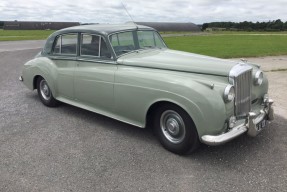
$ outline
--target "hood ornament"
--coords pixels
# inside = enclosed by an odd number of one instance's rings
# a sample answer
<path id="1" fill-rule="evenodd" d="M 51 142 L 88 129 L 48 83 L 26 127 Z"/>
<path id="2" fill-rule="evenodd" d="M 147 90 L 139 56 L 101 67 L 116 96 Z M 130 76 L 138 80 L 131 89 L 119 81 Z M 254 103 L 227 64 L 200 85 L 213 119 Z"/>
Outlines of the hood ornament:
<path id="1" fill-rule="evenodd" d="M 240 60 L 245 63 L 249 62 L 248 61 L 247 59 L 243 58 L 240 59 Z"/>

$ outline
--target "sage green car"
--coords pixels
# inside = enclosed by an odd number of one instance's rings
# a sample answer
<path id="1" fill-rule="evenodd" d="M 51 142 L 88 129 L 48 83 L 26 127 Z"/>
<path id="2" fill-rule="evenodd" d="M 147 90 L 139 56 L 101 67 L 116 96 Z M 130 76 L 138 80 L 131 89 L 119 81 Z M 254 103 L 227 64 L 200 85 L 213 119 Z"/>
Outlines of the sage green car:
<path id="1" fill-rule="evenodd" d="M 124 24 L 126 25 L 84 25 L 60 30 L 52 34 L 48 39 L 42 51 L 33 59 L 25 64 L 20 80 L 31 90 L 37 89 L 40 99 L 46 106 L 53 107 L 57 105 L 59 101 L 91 111 L 143 128 L 152 126 L 161 144 L 168 150 L 178 154 L 186 154 L 195 150 L 200 142 L 209 145 L 217 145 L 225 143 L 245 133 L 251 136 L 256 136 L 269 121 L 273 120 L 272 100 L 268 96 L 268 81 L 259 66 L 245 62 L 234 62 L 201 55 L 168 49 L 158 32 L 149 27 L 138 25 Z"/>

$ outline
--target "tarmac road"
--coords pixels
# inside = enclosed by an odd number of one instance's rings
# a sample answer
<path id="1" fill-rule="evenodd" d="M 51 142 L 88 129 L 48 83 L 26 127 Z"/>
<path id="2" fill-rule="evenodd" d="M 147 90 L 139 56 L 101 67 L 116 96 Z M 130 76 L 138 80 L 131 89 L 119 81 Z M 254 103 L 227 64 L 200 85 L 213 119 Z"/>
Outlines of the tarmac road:
<path id="1" fill-rule="evenodd" d="M 25 41 L 0 41 L 0 52 L 14 51 L 18 51 L 32 49 L 38 49 L 42 48 L 46 41 L 47 40 L 29 40 Z"/>
<path id="2" fill-rule="evenodd" d="M 285 115 L 286 103 L 285 99 L 287 72 L 269 72 L 271 96 L 275 99 L 275 110 L 280 109 L 276 112 L 275 121 L 255 139 L 244 135 L 222 146 L 216 147 L 210 147 L 203 145 L 193 154 L 189 156 L 178 156 L 163 149 L 149 129 L 140 129 L 97 114 L 64 104 L 56 108 L 45 107 L 38 98 L 36 91 L 30 91 L 18 80 L 23 64 L 39 52 L 39 49 L 33 49 L 23 50 L 18 50 L 10 44 L 10 51 L 0 52 L 0 167 L 0 192 L 13 191 L 103 191 L 208 191 L 287 191 L 287 120 Z"/>

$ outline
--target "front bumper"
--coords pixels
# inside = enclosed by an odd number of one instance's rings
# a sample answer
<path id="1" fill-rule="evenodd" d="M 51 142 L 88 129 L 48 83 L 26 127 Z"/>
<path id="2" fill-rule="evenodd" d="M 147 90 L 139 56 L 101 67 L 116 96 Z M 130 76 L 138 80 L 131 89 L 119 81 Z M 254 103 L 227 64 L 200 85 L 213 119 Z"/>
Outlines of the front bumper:
<path id="1" fill-rule="evenodd" d="M 274 111 L 272 106 L 273 102 L 273 100 L 272 99 L 268 99 L 262 104 L 264 105 L 263 109 L 261 109 L 259 113 L 249 112 L 248 116 L 246 118 L 245 122 L 244 122 L 237 126 L 231 129 L 227 132 L 219 135 L 205 135 L 201 137 L 201 141 L 206 144 L 209 145 L 214 146 L 223 144 L 241 135 L 246 132 L 250 136 L 255 137 L 258 133 L 262 131 L 261 127 L 256 125 L 258 124 L 264 120 L 271 121 L 274 119 Z"/>

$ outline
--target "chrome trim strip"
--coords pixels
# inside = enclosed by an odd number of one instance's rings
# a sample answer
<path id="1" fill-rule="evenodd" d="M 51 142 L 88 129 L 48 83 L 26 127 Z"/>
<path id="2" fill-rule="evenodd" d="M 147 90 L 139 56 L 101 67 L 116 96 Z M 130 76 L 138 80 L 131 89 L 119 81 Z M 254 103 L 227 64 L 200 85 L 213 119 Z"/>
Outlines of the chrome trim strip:
<path id="1" fill-rule="evenodd" d="M 92 58 L 77 58 L 76 61 L 80 61 L 91 62 L 105 64 L 117 64 L 115 61 L 111 60 L 96 60 Z"/>
<path id="2" fill-rule="evenodd" d="M 60 37 L 60 43 L 59 50 L 59 54 L 62 54 L 62 34 Z M 55 46 L 56 46 L 56 45 L 55 44 Z"/>

